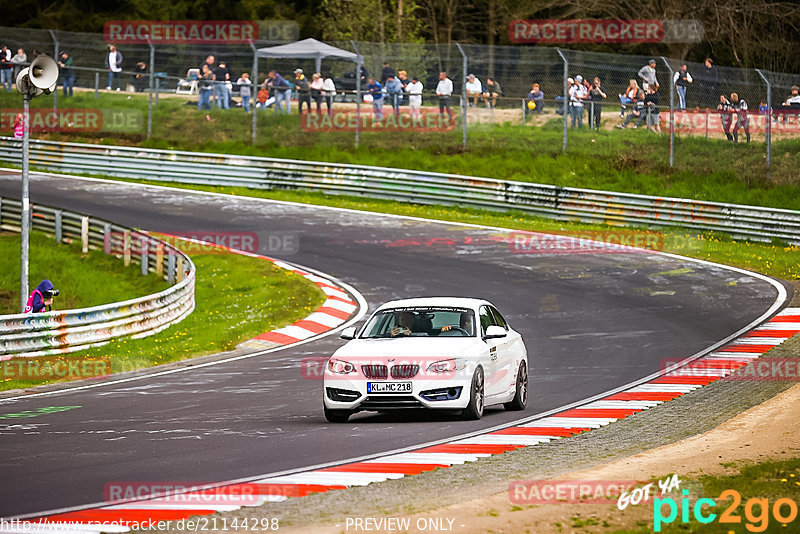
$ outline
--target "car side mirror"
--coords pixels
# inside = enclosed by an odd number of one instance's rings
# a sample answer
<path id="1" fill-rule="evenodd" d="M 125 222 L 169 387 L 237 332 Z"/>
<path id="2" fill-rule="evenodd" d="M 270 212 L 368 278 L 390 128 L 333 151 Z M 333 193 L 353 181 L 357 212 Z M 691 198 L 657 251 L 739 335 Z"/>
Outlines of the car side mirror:
<path id="1" fill-rule="evenodd" d="M 340 334 L 340 338 L 346 340 L 351 340 L 355 338 L 356 336 L 356 327 L 348 327 L 344 329 L 343 329 Z"/>
<path id="2" fill-rule="evenodd" d="M 495 325 L 487 326 L 486 332 L 483 337 L 484 340 L 489 339 L 498 338 L 502 338 L 507 336 L 506 330 L 500 326 Z"/>

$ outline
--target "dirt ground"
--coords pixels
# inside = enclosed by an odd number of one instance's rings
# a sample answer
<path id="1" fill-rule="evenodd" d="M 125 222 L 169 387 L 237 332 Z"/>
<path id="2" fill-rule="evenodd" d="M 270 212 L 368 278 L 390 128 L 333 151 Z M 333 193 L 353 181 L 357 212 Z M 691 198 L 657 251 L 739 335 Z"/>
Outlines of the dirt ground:
<path id="1" fill-rule="evenodd" d="M 663 479 L 675 472 L 678 476 L 721 475 L 733 473 L 730 462 L 777 460 L 800 457 L 800 383 L 764 403 L 750 409 L 709 431 L 687 439 L 594 468 L 570 473 L 558 480 L 629 480 L 644 481 L 656 478 Z M 410 516 L 409 529 L 357 528 L 356 524 L 316 525 L 311 531 L 318 533 L 363 532 L 416 532 L 450 531 L 461 534 L 482 533 L 573 532 L 578 524 L 581 532 L 602 532 L 624 528 L 634 529 L 652 521 L 652 507 L 647 505 L 631 506 L 620 512 L 614 504 L 513 504 L 507 491 L 486 498 L 472 500 Z M 306 528 L 281 530 L 284 532 L 309 532 Z M 381 517 L 369 518 L 378 521 Z"/>

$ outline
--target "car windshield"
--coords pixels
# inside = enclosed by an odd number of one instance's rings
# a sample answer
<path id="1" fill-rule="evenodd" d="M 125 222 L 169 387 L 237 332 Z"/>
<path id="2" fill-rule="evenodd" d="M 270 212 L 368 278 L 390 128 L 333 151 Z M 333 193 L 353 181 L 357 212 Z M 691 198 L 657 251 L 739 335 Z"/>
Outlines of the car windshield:
<path id="1" fill-rule="evenodd" d="M 451 307 L 403 307 L 383 310 L 375 314 L 363 330 L 362 338 L 429 337 L 471 337 L 475 335 L 474 320 L 474 313 L 471 309 Z"/>

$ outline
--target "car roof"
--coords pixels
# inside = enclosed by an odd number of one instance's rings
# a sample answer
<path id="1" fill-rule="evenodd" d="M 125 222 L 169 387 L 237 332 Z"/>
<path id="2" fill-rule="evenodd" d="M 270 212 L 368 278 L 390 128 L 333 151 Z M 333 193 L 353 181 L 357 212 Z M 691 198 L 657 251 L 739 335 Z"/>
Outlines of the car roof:
<path id="1" fill-rule="evenodd" d="M 434 307 L 438 306 L 449 307 L 456 307 L 476 309 L 481 305 L 493 305 L 484 299 L 475 298 L 455 297 L 420 297 L 418 298 L 413 298 L 390 301 L 380 306 L 377 310 L 405 307 L 422 307 L 429 306 Z"/>

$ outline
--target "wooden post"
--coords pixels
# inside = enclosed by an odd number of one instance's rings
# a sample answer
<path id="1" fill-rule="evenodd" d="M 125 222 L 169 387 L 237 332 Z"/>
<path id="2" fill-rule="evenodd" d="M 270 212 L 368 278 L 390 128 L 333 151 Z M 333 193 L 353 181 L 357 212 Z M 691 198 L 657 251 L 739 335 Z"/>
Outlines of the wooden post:
<path id="1" fill-rule="evenodd" d="M 176 281 L 176 282 L 180 282 L 183 278 L 184 277 L 183 264 L 183 257 L 178 255 L 177 260 Z"/>
<path id="2" fill-rule="evenodd" d="M 145 236 L 140 236 L 140 259 L 141 275 L 145 276 L 148 274 L 149 264 L 149 239 Z"/>
<path id="3" fill-rule="evenodd" d="M 123 230 L 123 256 L 124 264 L 126 267 L 130 265 L 131 261 L 131 250 L 130 229 Z"/>
<path id="4" fill-rule="evenodd" d="M 159 278 L 163 278 L 163 269 L 164 247 L 164 243 L 159 242 L 157 246 L 156 253 L 156 273 Z"/>

